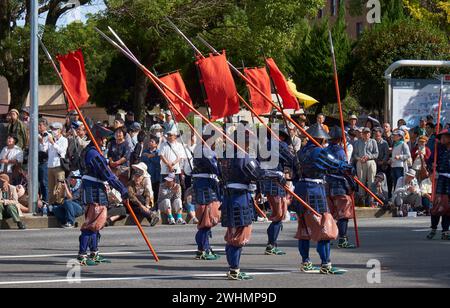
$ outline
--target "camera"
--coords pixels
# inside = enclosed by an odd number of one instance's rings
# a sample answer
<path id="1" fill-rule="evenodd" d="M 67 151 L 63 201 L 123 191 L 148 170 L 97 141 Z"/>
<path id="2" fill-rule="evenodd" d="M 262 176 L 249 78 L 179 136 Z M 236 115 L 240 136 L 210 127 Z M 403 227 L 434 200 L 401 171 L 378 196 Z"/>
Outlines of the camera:
<path id="1" fill-rule="evenodd" d="M 73 121 L 71 124 L 71 126 L 73 129 L 77 129 L 81 126 L 80 125 L 77 121 Z"/>

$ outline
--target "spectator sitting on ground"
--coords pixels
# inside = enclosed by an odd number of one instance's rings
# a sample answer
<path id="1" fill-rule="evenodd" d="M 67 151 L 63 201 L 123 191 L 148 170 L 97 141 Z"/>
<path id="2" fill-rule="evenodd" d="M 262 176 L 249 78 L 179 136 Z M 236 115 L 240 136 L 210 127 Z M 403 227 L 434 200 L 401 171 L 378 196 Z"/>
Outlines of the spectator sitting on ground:
<path id="1" fill-rule="evenodd" d="M 186 224 L 182 217 L 182 204 L 181 185 L 175 182 L 176 177 L 174 173 L 167 175 L 164 179 L 164 184 L 160 185 L 158 201 L 159 208 L 161 212 L 167 214 L 168 218 L 169 225 L 181 224 L 182 225 Z M 176 221 L 174 218 L 172 211 L 176 213 Z"/>
<path id="2" fill-rule="evenodd" d="M 145 183 L 145 178 L 149 179 L 150 177 L 146 170 L 146 165 L 143 163 L 136 165 L 131 166 L 134 170 L 133 174 L 132 179 L 129 183 L 128 188 L 131 206 L 137 215 L 146 218 L 149 222 L 152 227 L 156 225 L 159 221 L 159 215 L 151 210 L 152 208 L 153 191 L 151 191 L 151 183 Z"/>
<path id="3" fill-rule="evenodd" d="M 82 206 L 81 197 L 81 176 L 79 171 L 73 171 L 70 175 L 67 182 L 62 183 L 64 190 L 64 197 L 62 205 L 53 207 L 53 212 L 58 221 L 60 222 L 63 228 L 72 228 L 76 227 L 75 222 L 76 218 L 84 214 L 84 210 Z M 69 185 L 66 185 L 68 181 Z"/>
<path id="4" fill-rule="evenodd" d="M 22 230 L 27 229 L 25 225 L 20 219 L 20 206 L 18 200 L 18 195 L 15 187 L 9 184 L 9 176 L 5 174 L 0 174 L 0 188 L 1 192 L 0 199 L 0 221 L 11 217 L 21 231 Z"/>
<path id="5" fill-rule="evenodd" d="M 417 181 L 416 176 L 416 172 L 414 169 L 410 169 L 404 176 L 398 179 L 397 185 L 393 195 L 393 201 L 396 208 L 402 210 L 404 216 L 407 211 L 409 206 L 416 211 L 422 210 L 422 198 L 420 188 Z"/>
<path id="6" fill-rule="evenodd" d="M 18 170 L 21 166 L 23 162 L 23 152 L 21 148 L 16 145 L 18 140 L 15 135 L 8 135 L 7 140 L 7 144 L 0 153 L 0 173 L 5 173 L 9 176 L 12 181 L 12 184 L 18 184 Z"/>
<path id="7" fill-rule="evenodd" d="M 26 126 L 23 122 L 19 120 L 19 113 L 17 109 L 11 109 L 8 114 L 9 118 L 9 123 L 7 127 L 7 131 L 8 135 L 16 135 L 18 140 L 16 145 L 20 148 L 24 149 L 27 147 L 28 143 L 28 138 Z"/>
<path id="8" fill-rule="evenodd" d="M 374 201 L 374 198 L 370 197 L 370 200 L 373 205 L 376 206 L 386 207 L 388 205 L 389 199 L 387 181 L 386 176 L 383 172 L 379 172 L 375 177 L 375 179 L 371 186 L 370 185 L 370 190 L 384 203 L 382 204 L 378 204 L 380 203 Z"/>
<path id="9" fill-rule="evenodd" d="M 431 215 L 431 209 L 433 205 L 432 202 L 432 174 L 431 174 L 427 172 L 428 177 L 423 180 L 420 184 L 420 188 L 422 196 L 422 204 L 424 208 L 425 212 L 427 216 Z"/>
<path id="10" fill-rule="evenodd" d="M 190 187 L 186 190 L 185 195 L 185 205 L 187 213 L 188 213 L 189 223 L 196 224 L 199 222 L 196 216 L 195 206 L 192 201 L 193 197 L 193 191 L 192 187 Z"/>
<path id="11" fill-rule="evenodd" d="M 115 222 L 123 220 L 127 217 L 127 213 L 126 209 L 122 203 L 123 201 L 120 194 L 117 190 L 113 189 L 108 185 L 105 185 L 108 198 L 107 215 L 107 219 L 105 223 L 105 227 L 113 226 Z"/>

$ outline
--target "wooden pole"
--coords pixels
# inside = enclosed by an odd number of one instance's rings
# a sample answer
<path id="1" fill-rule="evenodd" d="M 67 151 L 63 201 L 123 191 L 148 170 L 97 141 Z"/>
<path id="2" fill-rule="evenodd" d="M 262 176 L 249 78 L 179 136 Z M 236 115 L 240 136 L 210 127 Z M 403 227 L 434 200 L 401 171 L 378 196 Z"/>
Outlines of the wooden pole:
<path id="1" fill-rule="evenodd" d="M 347 148 L 347 141 L 344 123 L 343 111 L 340 93 L 339 82 L 337 71 L 337 67 L 334 47 L 332 38 L 331 31 L 329 31 L 329 37 L 331 48 L 334 76 L 335 85 L 339 111 L 340 115 L 340 123 L 341 127 L 344 150 L 348 162 L 349 160 Z M 360 242 L 358 226 L 356 212 L 356 207 L 355 203 L 354 192 L 352 192 L 351 197 L 352 203 L 352 207 L 354 226 L 355 233 L 356 245 L 359 249 L 360 245 Z"/>

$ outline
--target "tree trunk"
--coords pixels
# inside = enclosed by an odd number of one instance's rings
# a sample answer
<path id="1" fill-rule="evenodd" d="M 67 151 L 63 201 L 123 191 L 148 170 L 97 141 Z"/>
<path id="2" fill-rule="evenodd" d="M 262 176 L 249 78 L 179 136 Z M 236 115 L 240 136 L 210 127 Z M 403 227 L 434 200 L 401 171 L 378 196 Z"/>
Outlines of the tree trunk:
<path id="1" fill-rule="evenodd" d="M 146 104 L 146 98 L 148 91 L 148 80 L 145 74 L 138 68 L 136 70 L 135 93 L 133 103 L 133 112 L 135 113 L 135 117 L 136 121 L 142 122 L 145 116 Z"/>
<path id="2" fill-rule="evenodd" d="M 13 80 L 12 80 L 7 77 L 8 82 L 10 90 L 11 98 L 10 109 L 17 109 L 20 111 L 25 105 L 29 90 L 30 90 L 29 77 L 30 75 L 28 71 L 23 77 Z"/>

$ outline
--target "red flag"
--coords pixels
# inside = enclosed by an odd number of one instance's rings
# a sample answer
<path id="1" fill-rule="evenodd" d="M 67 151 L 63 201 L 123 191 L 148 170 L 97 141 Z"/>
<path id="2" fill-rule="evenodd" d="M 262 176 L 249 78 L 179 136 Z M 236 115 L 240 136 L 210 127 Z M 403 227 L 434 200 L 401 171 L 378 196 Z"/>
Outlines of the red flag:
<path id="1" fill-rule="evenodd" d="M 272 58 L 266 59 L 266 63 L 270 71 L 270 74 L 277 89 L 278 94 L 280 95 L 283 100 L 283 107 L 287 109 L 292 109 L 299 110 L 300 108 L 299 104 L 297 99 L 292 92 L 289 87 L 286 79 Z"/>
<path id="2" fill-rule="evenodd" d="M 193 106 L 192 100 L 185 86 L 185 84 L 180 73 L 176 72 L 177 73 L 169 74 L 159 79 L 181 97 L 190 105 Z M 165 92 L 170 99 L 182 113 L 182 115 L 187 116 L 191 112 L 190 108 L 186 106 L 186 104 L 166 89 L 164 89 Z M 179 113 L 169 104 L 169 107 L 174 114 L 177 122 L 184 120 Z"/>
<path id="3" fill-rule="evenodd" d="M 270 78 L 265 67 L 261 68 L 245 69 L 244 70 L 246 77 L 259 89 L 268 97 L 271 98 L 271 87 Z M 270 113 L 272 109 L 272 106 L 254 87 L 247 84 L 249 90 L 251 103 L 253 108 L 259 116 L 260 115 Z"/>
<path id="4" fill-rule="evenodd" d="M 199 68 L 202 76 L 201 82 L 203 83 L 207 96 L 207 102 L 211 109 L 211 119 L 212 121 L 239 113 L 240 109 L 238 96 L 236 86 L 227 62 L 225 51 L 223 54 L 216 56 L 211 55 L 210 57 L 200 59 L 196 62 Z"/>
<path id="5" fill-rule="evenodd" d="M 61 72 L 64 81 L 67 87 L 66 91 L 69 91 L 74 101 L 71 100 L 69 95 L 66 92 L 66 96 L 69 102 L 69 111 L 75 110 L 74 104 L 80 107 L 86 104 L 89 98 L 89 94 L 87 89 L 87 85 L 85 67 L 83 56 L 81 50 L 76 50 L 78 51 L 68 53 L 67 55 L 58 55 L 57 58 L 60 64 Z"/>

